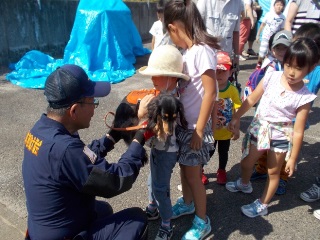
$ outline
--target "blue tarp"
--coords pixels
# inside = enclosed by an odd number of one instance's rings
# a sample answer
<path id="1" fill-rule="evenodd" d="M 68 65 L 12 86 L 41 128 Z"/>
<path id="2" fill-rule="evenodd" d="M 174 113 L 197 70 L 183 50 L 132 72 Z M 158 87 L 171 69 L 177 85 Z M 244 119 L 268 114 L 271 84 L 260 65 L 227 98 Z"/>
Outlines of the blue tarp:
<path id="1" fill-rule="evenodd" d="M 147 49 L 143 48 L 141 38 L 132 20 L 130 9 L 120 0 L 109 0 L 105 1 L 97 0 L 81 0 L 77 10 L 75 20 L 68 44 L 65 49 L 63 59 L 56 59 L 39 51 L 33 50 L 26 53 L 14 66 L 14 70 L 5 77 L 14 84 L 27 88 L 43 88 L 47 76 L 59 66 L 69 63 L 78 65 L 84 68 L 91 80 L 98 81 L 108 81 L 112 83 L 117 83 L 131 77 L 135 72 L 134 64 L 136 60 L 135 56 L 142 56 L 151 52 Z"/>

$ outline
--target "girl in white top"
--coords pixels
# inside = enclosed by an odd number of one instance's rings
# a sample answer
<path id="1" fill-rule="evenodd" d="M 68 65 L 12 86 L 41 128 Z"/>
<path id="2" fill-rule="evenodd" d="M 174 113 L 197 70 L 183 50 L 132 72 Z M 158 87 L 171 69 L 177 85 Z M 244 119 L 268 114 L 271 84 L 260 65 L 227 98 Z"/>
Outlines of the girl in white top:
<path id="1" fill-rule="evenodd" d="M 164 2 L 165 1 L 161 0 L 157 3 L 157 17 L 159 19 L 155 22 L 153 24 L 149 32 L 152 36 L 151 49 L 153 50 L 159 46 L 166 45 L 173 45 L 167 33 L 165 31 L 164 33 L 163 24 L 163 16 Z"/>
<path id="2" fill-rule="evenodd" d="M 244 149 L 241 164 L 241 178 L 234 182 L 230 182 L 225 185 L 228 191 L 250 193 L 253 191 L 250 181 L 253 167 L 257 159 L 268 150 L 267 166 L 268 168 L 268 179 L 262 196 L 251 204 L 242 206 L 241 209 L 244 214 L 249 217 L 254 217 L 268 214 L 267 207 L 277 189 L 279 181 L 281 167 L 284 161 L 287 161 L 285 170 L 290 178 L 293 175 L 304 134 L 305 125 L 312 101 L 316 98 L 316 95 L 310 92 L 304 84 L 303 80 L 306 75 L 314 69 L 318 62 L 318 54 L 319 50 L 315 42 L 308 38 L 301 38 L 292 43 L 288 49 L 284 57 L 284 71 L 275 71 L 267 74 L 261 81 L 253 92 L 234 115 L 232 120 L 229 124 L 228 129 L 232 131 L 238 130 L 240 117 L 245 113 L 261 98 L 259 105 L 253 120 L 248 129 L 243 144 Z M 293 127 L 292 125 L 292 119 L 297 118 Z"/>
<path id="3" fill-rule="evenodd" d="M 184 65 L 184 69 L 183 73 L 190 76 L 188 83 L 179 85 L 180 100 L 184 106 L 186 120 L 188 121 L 188 129 L 185 130 L 178 126 L 176 132 L 179 149 L 178 161 L 180 165 L 183 197 L 179 198 L 173 208 L 173 218 L 177 218 L 183 215 L 196 213 L 192 228 L 184 235 L 183 239 L 198 239 L 202 239 L 209 234 L 211 230 L 210 221 L 206 213 L 206 192 L 201 180 L 201 174 L 202 164 L 206 164 L 209 159 L 209 152 L 213 147 L 213 142 L 210 117 L 217 91 L 216 90 L 217 85 L 215 72 L 217 63 L 215 49 L 219 49 L 218 40 L 206 32 L 206 27 L 196 6 L 191 0 L 175 0 L 166 2 L 164 10 L 164 26 L 167 30 L 174 44 L 181 48 L 185 49 L 183 55 Z"/>

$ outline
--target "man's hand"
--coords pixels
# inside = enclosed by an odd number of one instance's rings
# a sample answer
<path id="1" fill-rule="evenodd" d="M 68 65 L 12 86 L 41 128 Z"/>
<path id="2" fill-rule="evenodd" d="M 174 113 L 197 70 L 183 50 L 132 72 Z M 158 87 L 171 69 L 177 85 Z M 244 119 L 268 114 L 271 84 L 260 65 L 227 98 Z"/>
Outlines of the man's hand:
<path id="1" fill-rule="evenodd" d="M 114 142 L 115 145 L 119 140 L 120 140 L 122 135 L 120 131 L 117 131 L 112 129 L 107 133 L 107 137 Z"/>
<path id="2" fill-rule="evenodd" d="M 149 130 L 141 129 L 137 131 L 134 137 L 133 141 L 137 141 L 138 142 L 142 145 L 144 145 L 146 140 L 147 141 L 150 138 L 155 135 L 151 130 Z"/>

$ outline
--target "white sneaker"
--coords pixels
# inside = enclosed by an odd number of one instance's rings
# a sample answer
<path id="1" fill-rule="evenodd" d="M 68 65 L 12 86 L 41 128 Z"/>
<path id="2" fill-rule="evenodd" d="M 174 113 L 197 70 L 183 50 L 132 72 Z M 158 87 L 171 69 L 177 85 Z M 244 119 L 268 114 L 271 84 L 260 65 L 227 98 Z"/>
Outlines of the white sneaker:
<path id="1" fill-rule="evenodd" d="M 320 220 L 320 209 L 316 210 L 313 212 L 313 214 L 316 218 Z"/>
<path id="2" fill-rule="evenodd" d="M 241 55 L 239 57 L 240 62 L 241 61 L 246 61 L 247 59 Z"/>
<path id="3" fill-rule="evenodd" d="M 242 54 L 242 56 L 247 57 L 251 56 L 245 51 L 243 51 Z"/>
<path id="4" fill-rule="evenodd" d="M 240 192 L 238 191 L 245 193 L 252 193 L 253 189 L 250 181 L 249 184 L 245 185 L 242 184 L 241 179 L 240 177 L 237 181 L 233 182 L 227 182 L 225 186 L 227 190 L 229 190 L 231 192 Z"/>

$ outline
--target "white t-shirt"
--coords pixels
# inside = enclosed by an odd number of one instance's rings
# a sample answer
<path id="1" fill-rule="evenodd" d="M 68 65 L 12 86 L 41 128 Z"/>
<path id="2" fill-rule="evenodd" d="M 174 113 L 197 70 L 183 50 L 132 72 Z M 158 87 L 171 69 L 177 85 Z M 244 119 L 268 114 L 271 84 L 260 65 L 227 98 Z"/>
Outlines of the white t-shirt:
<path id="1" fill-rule="evenodd" d="M 266 24 L 263 30 L 262 37 L 264 39 L 268 39 L 275 33 L 284 28 L 285 21 L 285 17 L 282 13 L 278 15 L 273 11 L 269 11 L 262 20 L 263 21 L 261 22 Z"/>
<path id="2" fill-rule="evenodd" d="M 158 47 L 160 44 L 162 40 L 164 35 L 163 30 L 163 25 L 161 21 L 159 20 L 155 22 L 154 22 L 149 32 L 151 35 L 155 37 L 155 41 L 154 48 Z"/>
<path id="3" fill-rule="evenodd" d="M 240 26 L 240 15 L 243 10 L 243 6 L 239 4 L 238 0 L 223 0 L 225 1 L 217 0 L 199 0 L 197 6 L 203 20 L 204 20 L 206 27 L 208 33 L 216 37 L 219 37 L 221 49 L 227 52 L 231 55 L 233 51 L 233 32 L 239 32 Z"/>
<path id="4" fill-rule="evenodd" d="M 184 107 L 186 120 L 188 121 L 188 129 L 195 129 L 199 114 L 204 94 L 204 89 L 202 83 L 201 77 L 203 73 L 209 69 L 216 70 L 217 63 L 217 59 L 216 55 L 215 50 L 211 48 L 207 45 L 193 45 L 190 49 L 186 50 L 183 54 L 183 58 L 184 66 L 183 73 L 190 76 L 190 81 L 180 81 L 179 84 L 180 101 L 181 101 Z M 212 84 L 217 84 L 216 81 Z"/>

